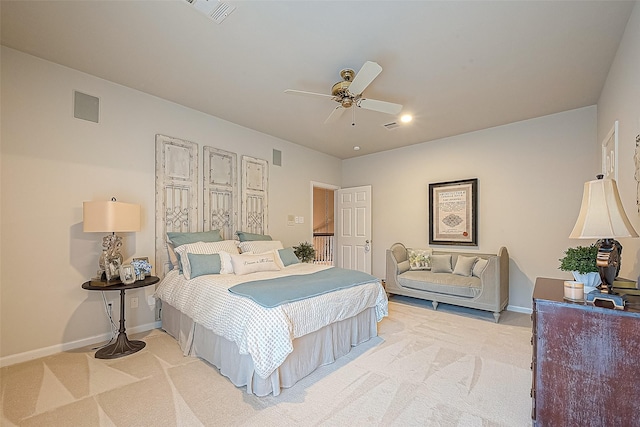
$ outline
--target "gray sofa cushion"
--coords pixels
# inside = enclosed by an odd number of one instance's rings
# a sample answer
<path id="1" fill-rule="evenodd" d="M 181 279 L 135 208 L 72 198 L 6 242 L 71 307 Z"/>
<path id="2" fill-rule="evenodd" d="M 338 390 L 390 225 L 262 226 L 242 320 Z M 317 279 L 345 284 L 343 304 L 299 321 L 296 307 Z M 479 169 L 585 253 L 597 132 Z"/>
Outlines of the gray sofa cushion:
<path id="1" fill-rule="evenodd" d="M 480 278 L 455 275 L 448 273 L 435 273 L 431 271 L 417 271 L 409 270 L 399 275 L 397 279 L 399 284 L 404 287 L 419 290 L 472 298 L 478 295 L 481 291 L 481 283 Z"/>
<path id="2" fill-rule="evenodd" d="M 410 270 L 410 262 L 407 260 L 399 263 L 398 264 L 398 274 L 401 274 L 409 270 Z"/>
<path id="3" fill-rule="evenodd" d="M 431 271 L 435 273 L 452 273 L 452 269 L 451 260 L 452 259 L 451 254 L 435 254 L 431 256 Z"/>
<path id="4" fill-rule="evenodd" d="M 478 258 L 476 257 L 471 257 L 460 255 L 457 258 L 454 270 L 453 269 L 453 274 L 465 276 L 472 276 L 472 269 Z"/>

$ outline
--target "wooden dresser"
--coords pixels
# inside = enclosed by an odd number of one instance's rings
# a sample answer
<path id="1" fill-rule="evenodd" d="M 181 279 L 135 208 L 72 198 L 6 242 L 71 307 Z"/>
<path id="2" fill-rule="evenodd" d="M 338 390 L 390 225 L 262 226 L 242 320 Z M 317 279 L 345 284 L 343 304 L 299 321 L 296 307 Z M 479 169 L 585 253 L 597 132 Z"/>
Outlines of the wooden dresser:
<path id="1" fill-rule="evenodd" d="M 531 395 L 533 399 L 533 426 L 640 426 L 640 297 L 630 295 L 627 307 L 624 311 L 564 301 L 563 279 L 537 278 L 533 295 L 533 358 L 532 362 L 533 380 Z"/>

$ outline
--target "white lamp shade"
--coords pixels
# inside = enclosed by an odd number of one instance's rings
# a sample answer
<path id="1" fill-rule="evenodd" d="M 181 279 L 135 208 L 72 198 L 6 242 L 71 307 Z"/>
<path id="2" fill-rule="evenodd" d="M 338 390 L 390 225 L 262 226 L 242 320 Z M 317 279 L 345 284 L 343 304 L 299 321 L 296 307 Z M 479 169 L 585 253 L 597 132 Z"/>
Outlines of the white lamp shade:
<path id="1" fill-rule="evenodd" d="M 639 237 L 626 215 L 620 198 L 615 180 L 609 179 L 599 179 L 585 183 L 581 208 L 577 221 L 569 237 L 583 239 L 617 238 L 626 237 Z"/>
<path id="2" fill-rule="evenodd" d="M 114 201 L 93 201 L 89 202 L 83 202 L 83 232 L 133 232 L 140 231 L 141 218 L 140 209 L 140 205 L 125 203 Z"/>

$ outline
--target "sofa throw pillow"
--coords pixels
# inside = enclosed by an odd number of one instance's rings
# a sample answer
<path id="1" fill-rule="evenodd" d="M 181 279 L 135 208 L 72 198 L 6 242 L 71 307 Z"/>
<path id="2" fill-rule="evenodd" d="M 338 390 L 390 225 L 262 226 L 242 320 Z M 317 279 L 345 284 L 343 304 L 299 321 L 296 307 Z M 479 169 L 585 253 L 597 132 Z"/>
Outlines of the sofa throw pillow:
<path id="1" fill-rule="evenodd" d="M 238 238 L 241 242 L 248 241 L 259 241 L 272 240 L 272 237 L 269 235 L 260 234 L 252 233 L 241 231 L 237 231 L 236 233 L 238 237 Z"/>
<path id="2" fill-rule="evenodd" d="M 275 260 L 276 255 L 275 251 L 272 251 L 260 254 L 245 254 L 231 255 L 231 261 L 233 265 L 234 273 L 237 275 L 241 275 L 263 271 L 276 271 L 281 270 Z"/>
<path id="3" fill-rule="evenodd" d="M 434 273 L 452 273 L 451 260 L 451 254 L 431 254 L 431 271 Z"/>
<path id="4" fill-rule="evenodd" d="M 190 279 L 209 274 L 220 274 L 222 265 L 220 254 L 198 254 L 186 253 L 191 267 L 191 272 Z"/>
<path id="5" fill-rule="evenodd" d="M 409 248 L 407 249 L 409 264 L 410 262 L 410 270 L 427 270 L 431 269 L 431 261 L 432 249 L 413 249 Z"/>
<path id="6" fill-rule="evenodd" d="M 480 277 L 480 276 L 488 264 L 488 260 L 481 258 L 479 258 L 475 264 L 472 271 L 474 277 Z"/>
<path id="7" fill-rule="evenodd" d="M 397 274 L 401 274 L 405 272 L 410 270 L 410 265 L 409 260 L 406 260 L 399 263 L 398 264 L 398 270 Z"/>
<path id="8" fill-rule="evenodd" d="M 472 271 L 473 267 L 477 260 L 477 257 L 473 257 L 458 255 L 455 267 L 453 271 L 453 274 L 464 276 L 468 277 L 472 275 Z"/>

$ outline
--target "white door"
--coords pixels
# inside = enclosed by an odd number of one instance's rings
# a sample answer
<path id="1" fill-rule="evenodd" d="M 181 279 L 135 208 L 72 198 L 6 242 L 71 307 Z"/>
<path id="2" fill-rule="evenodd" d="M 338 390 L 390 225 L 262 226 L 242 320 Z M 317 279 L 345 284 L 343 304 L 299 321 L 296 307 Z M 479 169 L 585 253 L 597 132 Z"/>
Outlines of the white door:
<path id="1" fill-rule="evenodd" d="M 337 266 L 348 269 L 358 270 L 371 274 L 371 186 L 356 187 L 337 190 L 337 210 L 338 214 L 337 231 Z"/>

